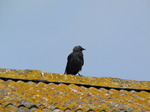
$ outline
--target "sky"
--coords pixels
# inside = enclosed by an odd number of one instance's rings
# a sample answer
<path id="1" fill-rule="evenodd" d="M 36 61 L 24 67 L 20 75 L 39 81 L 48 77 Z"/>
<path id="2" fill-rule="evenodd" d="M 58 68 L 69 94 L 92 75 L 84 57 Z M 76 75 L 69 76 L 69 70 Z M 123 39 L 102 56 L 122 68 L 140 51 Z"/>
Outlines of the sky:
<path id="1" fill-rule="evenodd" d="M 67 56 L 71 53 L 74 46 L 79 45 L 86 49 L 84 52 L 84 65 L 80 74 L 84 76 L 97 77 L 109 77 L 125 79 L 136 80 L 150 81 L 150 0 L 0 0 L 0 63 L 0 68 L 21 69 L 27 69 L 40 70 L 44 72 L 56 73 L 63 74 L 67 63 Z"/>

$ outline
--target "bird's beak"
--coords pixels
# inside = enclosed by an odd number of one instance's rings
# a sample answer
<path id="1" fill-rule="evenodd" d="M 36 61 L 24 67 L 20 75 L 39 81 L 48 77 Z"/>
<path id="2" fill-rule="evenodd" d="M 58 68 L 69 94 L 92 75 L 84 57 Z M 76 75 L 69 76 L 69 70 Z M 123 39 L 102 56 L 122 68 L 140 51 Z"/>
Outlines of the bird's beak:
<path id="1" fill-rule="evenodd" d="M 83 48 L 82 48 L 82 50 L 87 50 Z"/>

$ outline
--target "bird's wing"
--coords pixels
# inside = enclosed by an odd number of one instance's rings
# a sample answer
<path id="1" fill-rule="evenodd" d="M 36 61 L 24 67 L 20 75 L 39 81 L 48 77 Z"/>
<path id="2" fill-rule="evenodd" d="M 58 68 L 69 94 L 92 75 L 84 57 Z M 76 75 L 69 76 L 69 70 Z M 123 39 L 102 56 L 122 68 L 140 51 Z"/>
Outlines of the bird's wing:
<path id="1" fill-rule="evenodd" d="M 67 72 L 70 68 L 71 63 L 71 59 L 73 56 L 72 52 L 68 57 L 67 59 L 67 63 L 65 71 L 65 74 L 67 74 Z"/>

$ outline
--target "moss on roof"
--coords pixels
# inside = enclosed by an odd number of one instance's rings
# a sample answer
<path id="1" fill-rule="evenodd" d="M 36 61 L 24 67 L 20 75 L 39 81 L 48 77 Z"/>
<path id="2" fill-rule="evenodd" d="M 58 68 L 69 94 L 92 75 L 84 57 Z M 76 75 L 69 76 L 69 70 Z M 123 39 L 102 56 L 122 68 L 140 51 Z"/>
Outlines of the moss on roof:
<path id="1" fill-rule="evenodd" d="M 116 78 L 106 77 L 90 77 L 82 76 L 84 77 L 72 75 L 57 74 L 55 73 L 46 73 L 39 70 L 25 70 L 7 69 L 0 69 L 0 77 L 12 78 L 19 79 L 34 79 L 50 81 L 59 82 L 74 83 L 81 84 L 85 84 L 101 86 L 117 87 L 124 88 L 145 89 L 149 89 L 150 87 L 150 81 L 141 81 L 129 80 Z"/>
<path id="2" fill-rule="evenodd" d="M 4 69 L 0 69 L 0 110 L 6 112 L 11 110 L 17 112 L 24 112 L 28 111 L 35 112 L 48 111 L 73 112 L 71 111 L 86 112 L 88 111 L 93 112 L 99 112 L 101 111 L 110 112 L 114 111 L 115 112 L 125 111 L 130 112 L 150 112 L 150 93 L 146 91 L 141 91 L 139 92 L 133 90 L 135 89 L 150 89 L 150 81 L 142 81 L 126 80 L 114 78 L 104 77 L 101 78 L 97 77 L 83 77 L 71 75 L 67 75 L 51 73 L 45 73 L 38 70 L 24 70 Z M 3 80 L 2 77 L 8 78 L 19 79 L 33 79 L 50 81 L 59 82 L 66 82 L 70 84 L 63 84 L 48 83 L 40 82 L 36 83 L 32 81 L 26 82 L 22 80 L 18 81 L 10 79 L 11 80 Z M 99 88 L 92 87 L 92 86 L 88 88 L 83 86 L 75 85 L 78 84 L 84 84 L 104 86 L 112 87 L 129 88 L 133 88 L 132 91 L 120 90 L 115 89 Z M 71 84 L 72 83 L 77 83 L 75 84 Z"/>

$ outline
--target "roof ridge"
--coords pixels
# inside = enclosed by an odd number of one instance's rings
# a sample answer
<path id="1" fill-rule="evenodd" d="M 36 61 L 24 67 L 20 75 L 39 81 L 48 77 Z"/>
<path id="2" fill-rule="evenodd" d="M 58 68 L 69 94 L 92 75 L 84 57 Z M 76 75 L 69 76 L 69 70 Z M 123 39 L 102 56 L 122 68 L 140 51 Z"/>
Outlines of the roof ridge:
<path id="1" fill-rule="evenodd" d="M 141 81 L 131 80 L 115 78 L 107 77 L 90 77 L 84 76 L 68 75 L 62 74 L 50 73 L 46 73 L 39 70 L 30 70 L 28 69 L 24 70 L 8 69 L 4 69 L 0 68 L 0 79 L 7 80 L 12 80 L 16 81 L 21 80 L 25 82 L 31 81 L 36 82 L 52 83 L 59 84 L 61 83 L 66 84 L 75 84 L 80 86 L 91 87 L 102 88 L 102 87 L 110 89 L 126 90 L 131 91 L 129 90 L 142 91 L 150 91 L 150 81 Z"/>

